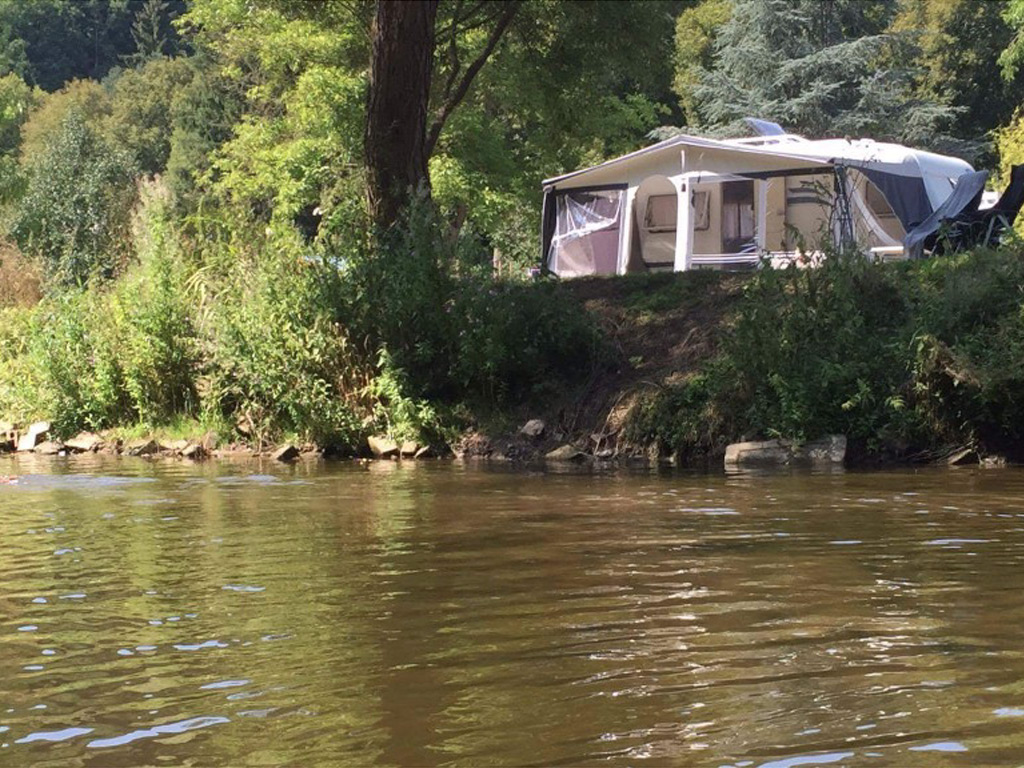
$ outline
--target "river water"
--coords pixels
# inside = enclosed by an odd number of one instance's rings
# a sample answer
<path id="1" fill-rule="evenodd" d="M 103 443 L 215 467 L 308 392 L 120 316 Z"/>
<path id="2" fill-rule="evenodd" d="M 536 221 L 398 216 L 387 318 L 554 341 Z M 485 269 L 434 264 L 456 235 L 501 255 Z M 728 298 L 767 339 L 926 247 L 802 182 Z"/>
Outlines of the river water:
<path id="1" fill-rule="evenodd" d="M 18 485 L 0 485 L 0 766 L 501 766 L 596 765 L 749 766 L 864 765 L 937 766 L 1020 764 L 1024 755 L 1024 471 L 979 469 L 745 476 L 512 472 L 447 464 L 248 464 L 0 459 L 0 474 L 19 474 Z"/>

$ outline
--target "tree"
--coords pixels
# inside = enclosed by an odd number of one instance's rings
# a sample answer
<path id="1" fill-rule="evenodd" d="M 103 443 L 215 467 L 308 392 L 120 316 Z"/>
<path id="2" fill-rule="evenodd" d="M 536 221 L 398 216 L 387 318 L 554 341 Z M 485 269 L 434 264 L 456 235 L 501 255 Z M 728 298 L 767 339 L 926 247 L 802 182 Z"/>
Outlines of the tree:
<path id="1" fill-rule="evenodd" d="M 495 49 L 519 8 L 519 0 L 507 0 L 501 3 L 467 3 L 457 0 L 449 5 L 441 34 L 449 67 L 429 129 L 427 123 L 430 103 L 438 5 L 436 0 L 417 2 L 378 0 L 371 36 L 372 46 L 365 142 L 368 198 L 371 215 L 377 224 L 385 227 L 394 222 L 412 190 L 429 185 L 427 163 L 450 116 L 466 96 L 474 80 Z M 490 25 L 483 48 L 464 69 L 460 54 L 460 41 L 472 30 L 478 30 Z"/>
<path id="2" fill-rule="evenodd" d="M 167 31 L 167 52 L 171 54 L 178 39 L 167 23 L 184 9 L 184 0 L 166 0 L 165 4 L 151 0 L 0 0 L 0 74 L 12 71 L 22 73 L 27 82 L 53 92 L 74 78 L 103 79 L 111 69 L 138 52 L 133 28 L 137 23 L 144 25 L 147 14 L 155 14 L 158 27 Z"/>
<path id="3" fill-rule="evenodd" d="M 1015 33 L 1010 42 L 1000 54 L 999 61 L 1005 79 L 1009 80 L 1015 78 L 1024 60 L 1024 0 L 1009 0 L 1002 6 L 1004 19 Z"/>
<path id="4" fill-rule="evenodd" d="M 1006 79 L 1001 78 L 1000 55 L 1013 40 L 1013 30 L 1004 18 L 1005 4 L 974 0 L 901 0 L 900 10 L 892 25 L 893 33 L 913 35 L 919 48 L 918 92 L 925 98 L 950 105 L 961 110 L 955 121 L 956 134 L 963 138 L 980 138 L 1007 122 L 1024 97 L 1024 76 L 1018 74 Z"/>
<path id="5" fill-rule="evenodd" d="M 135 199 L 135 169 L 129 154 L 121 149 L 109 146 L 86 122 L 79 110 L 73 108 L 65 116 L 58 130 L 48 136 L 43 148 L 32 160 L 27 169 L 28 181 L 26 193 L 18 204 L 13 233 L 23 251 L 42 262 L 46 279 L 55 284 L 82 286 L 94 277 L 110 278 L 129 256 L 130 241 L 127 235 L 130 212 Z"/>
<path id="6" fill-rule="evenodd" d="M 372 218 L 381 227 L 388 227 L 396 220 L 410 193 L 427 182 L 427 113 L 431 82 L 434 42 L 434 23 L 437 12 L 437 0 L 406 2 L 399 0 L 378 0 L 371 34 L 372 44 L 365 140 L 368 203 Z"/>
<path id="7" fill-rule="evenodd" d="M 688 124 L 698 124 L 700 120 L 694 97 L 694 91 L 700 81 L 701 71 L 711 68 L 716 39 L 720 30 L 732 15 L 732 0 L 704 0 L 697 5 L 683 11 L 676 20 L 673 89 L 679 97 Z"/>
<path id="8" fill-rule="evenodd" d="M 976 149 L 947 135 L 957 111 L 935 100 L 924 98 L 915 91 L 915 73 L 910 65 L 919 53 L 912 36 L 886 31 L 897 8 L 894 2 L 862 3 L 851 0 L 797 0 L 736 0 L 730 20 L 720 29 L 712 68 L 704 70 L 694 94 L 699 114 L 706 126 L 723 131 L 739 131 L 743 116 L 756 116 L 778 121 L 790 130 L 814 136 L 868 136 L 968 154 Z"/>

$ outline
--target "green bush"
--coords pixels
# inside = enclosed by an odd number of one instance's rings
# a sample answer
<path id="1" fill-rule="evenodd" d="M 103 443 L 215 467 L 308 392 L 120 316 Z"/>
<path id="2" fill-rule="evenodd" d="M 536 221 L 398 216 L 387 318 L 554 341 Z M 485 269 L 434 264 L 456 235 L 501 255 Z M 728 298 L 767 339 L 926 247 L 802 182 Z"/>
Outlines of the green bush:
<path id="1" fill-rule="evenodd" d="M 588 379 L 602 359 L 601 337 L 590 315 L 556 283 L 530 283 L 494 279 L 480 267 L 479 244 L 467 230 L 458 240 L 447 237 L 431 205 L 422 203 L 413 206 L 407 221 L 384 235 L 378 245 L 349 257 L 345 283 L 352 318 L 360 339 L 366 339 L 371 349 L 386 351 L 386 358 L 410 385 L 409 396 L 451 404 L 468 401 L 478 405 L 503 406 L 515 404 L 545 388 L 554 390 Z"/>
<path id="2" fill-rule="evenodd" d="M 911 307 L 900 270 L 877 265 L 856 254 L 832 254 L 817 268 L 764 269 L 749 284 L 735 324 L 724 348 L 736 377 L 724 384 L 733 390 L 727 395 L 735 406 L 738 430 L 752 435 L 806 439 L 839 432 L 861 442 L 875 442 L 889 424 L 899 396 L 904 394 L 908 377 L 906 351 L 910 335 Z"/>
<path id="3" fill-rule="evenodd" d="M 58 433 L 66 435 L 81 429 L 101 429 L 124 424 L 162 424 L 177 415 L 194 414 L 198 405 L 195 387 L 197 350 L 189 304 L 184 298 L 182 274 L 171 257 L 160 253 L 136 268 L 109 289 L 73 290 L 52 294 L 38 308 L 33 317 L 28 352 L 36 389 L 32 411 L 49 417 Z"/>
<path id="4" fill-rule="evenodd" d="M 109 278 L 128 261 L 131 249 L 128 231 L 131 211 L 135 202 L 134 167 L 130 156 L 125 152 L 107 145 L 75 110 L 67 114 L 56 133 L 48 138 L 44 148 L 27 169 L 27 189 L 19 203 L 13 233 L 23 251 L 42 262 L 48 282 L 61 286 L 84 286 L 92 277 Z"/>
<path id="5" fill-rule="evenodd" d="M 210 418 L 229 419 L 259 444 L 289 433 L 329 446 L 350 445 L 361 430 L 360 413 L 368 411 L 369 367 L 351 342 L 337 315 L 337 271 L 332 265 L 302 259 L 290 243 L 271 243 L 257 258 L 239 258 L 232 270 L 216 286 L 205 322 L 208 366 L 204 407 Z"/>
<path id="6" fill-rule="evenodd" d="M 465 280 L 452 305 L 452 314 L 455 319 L 455 352 L 449 377 L 458 387 L 460 396 L 474 401 L 503 405 L 518 403 L 528 398 L 556 394 L 565 386 L 587 379 L 594 373 L 603 356 L 602 340 L 593 317 L 557 283 L 547 282 L 533 284 L 484 280 Z"/>
<path id="7" fill-rule="evenodd" d="M 978 444 L 993 450 L 1013 450 L 1024 435 L 1024 261 L 1014 248 L 997 251 L 978 251 L 905 264 L 879 265 L 854 255 L 835 255 L 816 269 L 763 270 L 751 278 L 721 354 L 701 374 L 643 397 L 629 419 L 626 436 L 632 443 L 656 443 L 663 450 L 690 456 L 718 452 L 731 440 L 777 437 L 811 439 L 830 433 L 844 433 L 861 449 L 874 454 L 911 455 L 951 445 Z"/>

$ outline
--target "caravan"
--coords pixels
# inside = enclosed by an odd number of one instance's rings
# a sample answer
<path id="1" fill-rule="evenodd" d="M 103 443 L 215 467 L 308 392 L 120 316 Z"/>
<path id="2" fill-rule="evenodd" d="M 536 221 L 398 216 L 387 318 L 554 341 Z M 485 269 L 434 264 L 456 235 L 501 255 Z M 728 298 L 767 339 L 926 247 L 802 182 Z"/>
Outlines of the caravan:
<path id="1" fill-rule="evenodd" d="M 939 212 L 962 180 L 966 182 L 955 199 L 978 206 L 987 174 L 974 173 L 971 166 L 960 159 L 867 139 L 808 140 L 767 121 L 748 119 L 760 135 L 755 138 L 720 140 L 681 135 L 596 166 L 545 180 L 542 233 L 543 263 L 548 271 L 562 277 L 707 268 L 742 268 L 761 263 L 785 264 L 825 243 L 856 246 L 882 259 L 909 256 L 908 236 Z"/>

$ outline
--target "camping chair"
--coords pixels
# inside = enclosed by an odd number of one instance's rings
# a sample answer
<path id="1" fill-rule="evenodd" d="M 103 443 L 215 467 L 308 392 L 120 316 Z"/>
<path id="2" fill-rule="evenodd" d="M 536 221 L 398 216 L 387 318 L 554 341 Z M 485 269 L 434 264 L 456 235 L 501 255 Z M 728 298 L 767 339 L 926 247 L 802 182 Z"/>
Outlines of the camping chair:
<path id="1" fill-rule="evenodd" d="M 983 247 L 1000 244 L 1005 233 L 1011 230 L 1014 222 L 1024 202 L 1024 165 L 1016 165 L 1011 168 L 1010 182 L 997 202 L 989 209 L 975 211 L 950 222 L 950 230 L 945 239 L 954 251 L 979 246 Z"/>
<path id="2" fill-rule="evenodd" d="M 981 174 L 965 174 L 959 179 L 955 192 L 927 220 L 910 232 L 904 240 L 908 257 L 920 257 L 924 249 L 936 254 L 956 252 L 976 247 L 998 246 L 1010 230 L 1024 202 L 1024 165 L 1012 166 L 1010 181 L 1000 198 L 991 208 L 979 210 L 980 192 L 958 211 L 954 211 L 964 197 L 973 192 Z M 958 197 L 959 188 L 966 180 L 968 185 Z"/>

